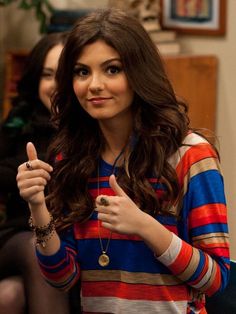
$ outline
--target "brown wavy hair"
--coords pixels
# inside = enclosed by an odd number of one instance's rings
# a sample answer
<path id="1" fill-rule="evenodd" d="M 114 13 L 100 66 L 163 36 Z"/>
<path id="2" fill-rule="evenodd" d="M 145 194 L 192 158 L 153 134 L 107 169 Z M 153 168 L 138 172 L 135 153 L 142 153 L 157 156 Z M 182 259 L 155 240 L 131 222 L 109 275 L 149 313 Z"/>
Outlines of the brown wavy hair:
<path id="1" fill-rule="evenodd" d="M 175 200 L 179 193 L 179 189 L 175 171 L 168 162 L 168 158 L 177 151 L 188 131 L 187 105 L 177 99 L 165 72 L 162 60 L 155 45 L 143 27 L 136 19 L 117 9 L 107 9 L 105 10 L 97 10 L 80 19 L 69 35 L 67 42 L 61 54 L 56 78 L 58 86 L 53 105 L 53 120 L 58 128 L 58 132 L 50 148 L 50 160 L 54 160 L 58 154 L 62 154 L 63 158 L 54 164 L 53 177 L 49 184 L 48 206 L 53 213 L 60 228 L 72 224 L 76 221 L 83 221 L 89 217 L 94 207 L 93 201 L 88 189 L 88 181 L 96 172 L 104 143 L 104 139 L 99 128 L 97 121 L 89 116 L 80 105 L 72 86 L 74 66 L 84 46 L 94 42 L 99 39 L 103 40 L 118 52 L 129 83 L 135 94 L 132 106 L 133 112 L 133 138 L 131 151 L 128 161 L 128 172 L 124 168 L 119 171 L 118 178 L 119 183 L 131 198 L 135 200 L 144 211 L 152 215 L 158 212 L 169 213 L 169 207 L 164 207 L 151 186 L 147 178 L 150 174 L 165 184 L 169 204 Z"/>

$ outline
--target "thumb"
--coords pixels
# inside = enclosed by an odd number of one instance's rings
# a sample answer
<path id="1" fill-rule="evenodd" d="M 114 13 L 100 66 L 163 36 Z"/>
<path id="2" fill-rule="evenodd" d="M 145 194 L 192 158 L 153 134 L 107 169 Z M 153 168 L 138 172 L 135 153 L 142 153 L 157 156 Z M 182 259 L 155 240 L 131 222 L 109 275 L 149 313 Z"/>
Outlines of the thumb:
<path id="1" fill-rule="evenodd" d="M 37 159 L 37 152 L 35 147 L 33 143 L 32 142 L 28 142 L 26 146 L 26 150 L 27 154 L 29 160 L 33 160 Z"/>
<path id="2" fill-rule="evenodd" d="M 117 196 L 127 196 L 127 195 L 119 185 L 116 180 L 116 178 L 114 174 L 112 174 L 109 179 L 109 182 L 110 186 Z"/>

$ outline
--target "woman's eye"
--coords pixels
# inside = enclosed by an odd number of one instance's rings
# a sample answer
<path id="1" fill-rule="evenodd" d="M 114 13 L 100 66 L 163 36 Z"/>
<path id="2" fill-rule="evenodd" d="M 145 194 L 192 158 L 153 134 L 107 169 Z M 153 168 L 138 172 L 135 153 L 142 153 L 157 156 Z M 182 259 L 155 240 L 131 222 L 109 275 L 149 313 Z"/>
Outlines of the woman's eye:
<path id="1" fill-rule="evenodd" d="M 116 74 L 120 72 L 121 72 L 121 68 L 117 66 L 110 66 L 107 68 L 107 72 L 110 74 Z"/>
<path id="2" fill-rule="evenodd" d="M 43 78 L 45 78 L 49 79 L 53 77 L 55 75 L 52 73 L 46 72 L 42 72 L 41 77 Z"/>
<path id="3" fill-rule="evenodd" d="M 82 77 L 88 75 L 88 71 L 89 72 L 86 68 L 75 68 L 74 71 L 74 75 L 81 76 Z"/>

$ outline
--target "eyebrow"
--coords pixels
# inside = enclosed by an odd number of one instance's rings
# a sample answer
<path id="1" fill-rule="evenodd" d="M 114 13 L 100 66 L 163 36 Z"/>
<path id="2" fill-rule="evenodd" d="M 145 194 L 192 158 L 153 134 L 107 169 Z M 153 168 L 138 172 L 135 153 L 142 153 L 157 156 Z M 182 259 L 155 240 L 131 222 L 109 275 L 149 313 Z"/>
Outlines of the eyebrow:
<path id="1" fill-rule="evenodd" d="M 109 64 L 114 61 L 117 61 L 121 63 L 121 62 L 120 58 L 113 58 L 109 59 L 105 61 L 100 65 L 105 66 L 108 64 Z M 87 67 L 89 65 L 84 64 L 80 62 L 76 62 L 75 66 L 79 66 L 78 65 Z"/>
<path id="2" fill-rule="evenodd" d="M 54 69 L 49 67 L 43 67 L 42 71 L 54 71 Z"/>

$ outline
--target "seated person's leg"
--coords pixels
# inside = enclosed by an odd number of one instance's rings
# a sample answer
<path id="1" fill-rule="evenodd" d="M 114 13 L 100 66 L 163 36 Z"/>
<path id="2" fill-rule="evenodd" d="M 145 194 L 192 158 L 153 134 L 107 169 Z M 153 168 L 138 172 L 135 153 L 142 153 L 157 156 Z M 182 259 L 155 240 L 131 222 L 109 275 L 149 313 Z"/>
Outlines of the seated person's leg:
<path id="1" fill-rule="evenodd" d="M 24 284 L 28 313 L 39 314 L 49 314 L 53 313 L 62 314 L 69 314 L 69 307 L 68 294 L 60 291 L 47 284 L 41 274 L 35 254 L 35 249 L 33 235 L 31 232 L 19 232 L 11 237 L 4 246 L 0 249 L 0 259 L 4 250 L 4 259 L 11 265 L 11 269 L 16 269 L 22 276 Z M 2 263 L 0 260 L 0 266 L 3 266 Z"/>
<path id="2" fill-rule="evenodd" d="M 0 281 L 0 314 L 4 314 L 8 313 L 15 314 L 21 314 L 25 313 L 25 297 L 24 286 L 22 278 L 19 276 L 13 276 L 8 278 L 7 278 Z"/>

